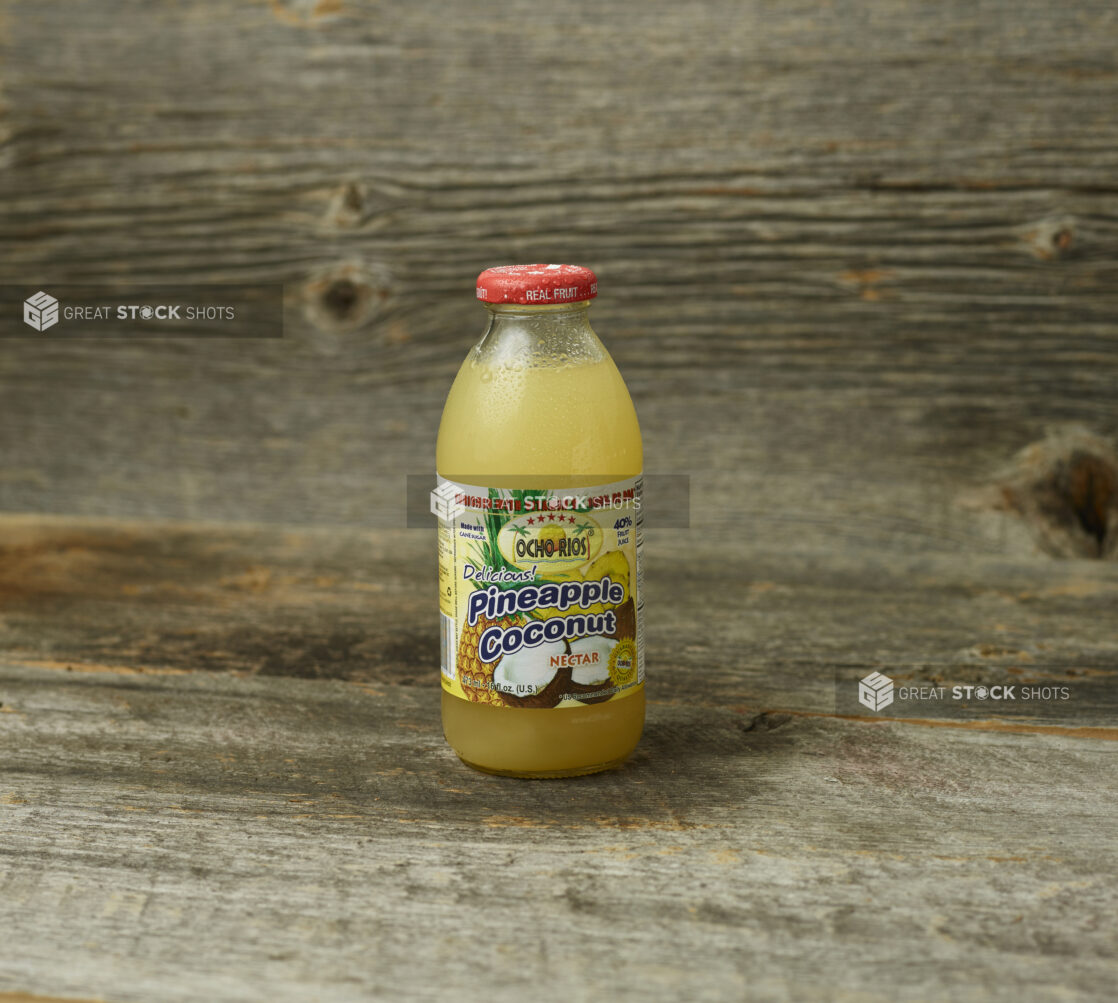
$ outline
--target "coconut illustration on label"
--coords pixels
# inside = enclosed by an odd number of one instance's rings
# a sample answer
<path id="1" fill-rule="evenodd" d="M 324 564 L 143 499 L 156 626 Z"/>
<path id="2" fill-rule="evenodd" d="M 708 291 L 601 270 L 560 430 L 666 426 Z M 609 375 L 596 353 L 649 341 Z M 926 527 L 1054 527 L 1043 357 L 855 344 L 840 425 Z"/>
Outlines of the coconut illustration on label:
<path id="1" fill-rule="evenodd" d="M 508 705 L 517 707 L 548 708 L 556 706 L 570 686 L 571 669 L 567 661 L 567 646 L 565 642 L 545 642 L 533 649 L 524 649 L 501 658 L 494 670 L 494 686 Z"/>
<path id="2" fill-rule="evenodd" d="M 586 704 L 603 702 L 610 699 L 613 694 L 611 678 L 609 670 L 611 655 L 616 645 L 616 639 L 598 635 L 575 640 L 570 643 L 572 665 L 570 691 L 575 698 Z"/>
<path id="3" fill-rule="evenodd" d="M 534 648 L 521 650 L 501 658 L 493 665 L 492 688 L 509 707 L 555 708 L 563 699 L 573 699 L 583 703 L 598 703 L 610 699 L 614 692 L 610 669 L 612 655 L 617 643 L 615 639 L 598 635 L 563 642 L 546 642 Z"/>

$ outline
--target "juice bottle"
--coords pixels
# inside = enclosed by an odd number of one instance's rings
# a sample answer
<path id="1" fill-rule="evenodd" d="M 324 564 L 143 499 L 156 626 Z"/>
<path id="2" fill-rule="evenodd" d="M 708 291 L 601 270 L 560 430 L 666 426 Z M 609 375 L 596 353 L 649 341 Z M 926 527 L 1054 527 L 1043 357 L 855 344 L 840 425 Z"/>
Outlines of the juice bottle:
<path id="1" fill-rule="evenodd" d="M 488 313 L 488 328 L 465 360 L 449 392 L 439 430 L 437 452 L 438 484 L 431 503 L 438 516 L 443 725 L 446 739 L 464 763 L 487 772 L 526 777 L 562 777 L 594 772 L 621 764 L 640 740 L 645 710 L 642 624 L 641 503 L 642 444 L 635 410 L 619 371 L 589 324 L 588 313 L 598 285 L 593 272 L 577 265 L 507 265 L 482 272 L 476 290 Z"/>

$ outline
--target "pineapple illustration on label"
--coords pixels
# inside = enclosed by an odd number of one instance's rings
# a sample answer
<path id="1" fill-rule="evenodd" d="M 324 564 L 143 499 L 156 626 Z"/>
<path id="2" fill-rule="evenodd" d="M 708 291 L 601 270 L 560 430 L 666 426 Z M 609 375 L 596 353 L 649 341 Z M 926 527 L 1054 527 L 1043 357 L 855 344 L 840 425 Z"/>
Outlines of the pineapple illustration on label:
<path id="1" fill-rule="evenodd" d="M 612 484 L 568 490 L 512 490 L 463 485 L 440 478 L 432 503 L 439 517 L 440 601 L 443 622 L 442 681 L 446 692 L 472 702 L 493 706 L 543 709 L 576 707 L 622 699 L 637 692 L 644 682 L 643 645 L 640 629 L 641 482 L 640 477 Z"/>
<path id="2" fill-rule="evenodd" d="M 483 632 L 492 627 L 506 628 L 523 623 L 522 618 L 512 617 L 496 621 L 481 617 L 478 623 L 461 631 L 456 650 L 456 661 L 460 685 L 466 698 L 474 702 L 500 706 L 504 703 L 500 692 L 494 684 L 494 673 L 500 658 L 487 662 L 482 661 L 478 652 L 478 640 Z"/>

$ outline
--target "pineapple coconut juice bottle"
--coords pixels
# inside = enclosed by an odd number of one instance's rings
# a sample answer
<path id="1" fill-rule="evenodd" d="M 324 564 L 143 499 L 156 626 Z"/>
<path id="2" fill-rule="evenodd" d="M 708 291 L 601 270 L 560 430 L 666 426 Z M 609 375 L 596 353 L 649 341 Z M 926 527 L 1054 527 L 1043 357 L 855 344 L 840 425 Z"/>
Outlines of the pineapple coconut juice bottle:
<path id="1" fill-rule="evenodd" d="M 642 445 L 635 411 L 620 373 L 588 322 L 588 310 L 598 284 L 591 270 L 571 265 L 518 265 L 490 269 L 479 275 L 477 293 L 489 312 L 489 327 L 463 364 L 451 388 L 441 420 L 437 448 L 439 483 L 432 500 L 439 522 L 439 581 L 442 633 L 442 715 L 446 739 L 465 763 L 488 772 L 527 777 L 571 776 L 606 769 L 622 762 L 640 740 L 645 712 L 640 554 Z"/>

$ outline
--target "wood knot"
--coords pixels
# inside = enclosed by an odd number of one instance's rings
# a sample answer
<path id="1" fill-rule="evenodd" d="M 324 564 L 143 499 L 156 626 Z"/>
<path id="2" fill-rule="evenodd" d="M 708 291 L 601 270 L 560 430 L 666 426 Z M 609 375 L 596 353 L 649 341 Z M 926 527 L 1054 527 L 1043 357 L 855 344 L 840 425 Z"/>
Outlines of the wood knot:
<path id="1" fill-rule="evenodd" d="M 392 286 L 390 277 L 385 270 L 359 263 L 347 263 L 309 279 L 304 289 L 305 315 L 318 330 L 330 333 L 345 333 L 366 325 L 380 313 L 391 296 Z"/>
<path id="2" fill-rule="evenodd" d="M 350 228 L 359 226 L 369 217 L 368 193 L 365 187 L 357 182 L 351 181 L 341 187 L 334 196 L 327 212 L 327 222 L 341 228 Z"/>
<path id="3" fill-rule="evenodd" d="M 1101 555 L 1111 528 L 1111 517 L 1115 510 L 1118 497 L 1118 470 L 1104 458 L 1077 450 L 1057 471 L 1054 485 L 1058 494 L 1079 523 L 1081 529 L 1096 540 Z"/>
<path id="4" fill-rule="evenodd" d="M 1022 230 L 1021 237 L 1029 251 L 1036 257 L 1043 260 L 1055 259 L 1069 254 L 1074 240 L 1074 222 L 1070 217 L 1045 219 Z"/>
<path id="5" fill-rule="evenodd" d="M 1080 427 L 1051 433 L 1043 440 L 1027 447 L 1018 454 L 1011 469 L 1000 480 L 1002 506 L 1014 512 L 1024 520 L 1041 549 L 1052 556 L 1114 559 L 1118 552 L 1118 456 L 1105 440 Z"/>

